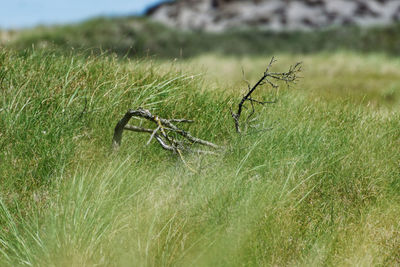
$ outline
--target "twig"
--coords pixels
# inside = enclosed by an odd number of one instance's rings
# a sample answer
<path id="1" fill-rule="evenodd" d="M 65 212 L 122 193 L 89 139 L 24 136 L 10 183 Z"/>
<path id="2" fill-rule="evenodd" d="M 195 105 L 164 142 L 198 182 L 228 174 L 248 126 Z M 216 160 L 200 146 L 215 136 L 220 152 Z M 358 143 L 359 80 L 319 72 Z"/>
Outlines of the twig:
<path id="1" fill-rule="evenodd" d="M 147 143 L 145 144 L 148 145 L 149 145 L 151 141 L 156 134 L 159 129 L 160 131 L 160 126 L 158 126 L 153 132 L 150 137 Z"/>
<path id="2" fill-rule="evenodd" d="M 263 105 L 268 104 L 274 104 L 278 101 L 274 100 L 276 101 L 260 101 L 250 98 L 248 98 L 249 101 L 259 104 Z"/>
<path id="3" fill-rule="evenodd" d="M 194 122 L 193 120 L 181 119 L 171 119 L 168 121 L 176 123 L 194 123 Z"/>
<path id="4" fill-rule="evenodd" d="M 298 78 L 298 74 L 301 70 L 301 63 L 297 63 L 289 68 L 287 72 L 280 73 L 270 72 L 271 67 L 276 61 L 274 57 L 272 57 L 262 77 L 258 81 L 243 97 L 239 103 L 237 111 L 238 112 L 234 113 L 231 108 L 231 114 L 235 124 L 235 128 L 238 133 L 242 132 L 241 131 L 240 126 L 240 117 L 242 113 L 246 101 L 250 102 L 252 107 L 252 111 L 249 115 L 247 121 L 254 114 L 255 110 L 254 104 L 259 104 L 263 105 L 271 103 L 276 103 L 276 101 L 268 101 L 264 102 L 253 99 L 251 96 L 258 87 L 267 83 L 274 88 L 279 87 L 270 80 L 282 81 L 288 84 L 291 83 L 295 83 Z M 245 72 L 242 70 L 243 74 Z"/>

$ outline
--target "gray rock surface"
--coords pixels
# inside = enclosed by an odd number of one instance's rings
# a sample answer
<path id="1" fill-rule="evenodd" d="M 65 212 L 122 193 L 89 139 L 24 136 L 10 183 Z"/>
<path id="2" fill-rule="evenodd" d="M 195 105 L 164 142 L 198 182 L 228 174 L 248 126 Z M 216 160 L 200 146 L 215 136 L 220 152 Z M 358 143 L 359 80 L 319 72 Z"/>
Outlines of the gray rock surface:
<path id="1" fill-rule="evenodd" d="M 386 25 L 400 21 L 400 0 L 179 0 L 163 3 L 148 10 L 147 15 L 155 20 L 170 26 L 186 30 L 200 30 L 218 32 L 228 29 L 233 29 L 253 27 L 278 31 L 309 30 L 340 25 L 348 25 L 352 24 L 361 26 Z"/>

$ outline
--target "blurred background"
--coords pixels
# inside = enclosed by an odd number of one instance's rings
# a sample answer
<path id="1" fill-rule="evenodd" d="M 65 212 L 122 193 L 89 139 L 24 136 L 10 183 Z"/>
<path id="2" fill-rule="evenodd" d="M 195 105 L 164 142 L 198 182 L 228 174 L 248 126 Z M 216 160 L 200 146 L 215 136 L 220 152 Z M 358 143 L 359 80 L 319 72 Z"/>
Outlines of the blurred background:
<path id="1" fill-rule="evenodd" d="M 65 51 L 72 48 L 96 51 L 109 51 L 125 56 L 145 56 L 152 55 L 165 58 L 190 57 L 209 52 L 234 55 L 255 55 L 281 52 L 298 53 L 312 53 L 324 51 L 349 50 L 360 52 L 378 52 L 394 55 L 400 54 L 399 36 L 400 0 L 359 0 L 355 1 L 333 0 L 190 0 L 164 1 L 151 0 L 79 1 L 19 0 L 5 2 L 0 12 L 1 43 L 21 49 L 34 46 L 38 48 L 49 47 Z"/>

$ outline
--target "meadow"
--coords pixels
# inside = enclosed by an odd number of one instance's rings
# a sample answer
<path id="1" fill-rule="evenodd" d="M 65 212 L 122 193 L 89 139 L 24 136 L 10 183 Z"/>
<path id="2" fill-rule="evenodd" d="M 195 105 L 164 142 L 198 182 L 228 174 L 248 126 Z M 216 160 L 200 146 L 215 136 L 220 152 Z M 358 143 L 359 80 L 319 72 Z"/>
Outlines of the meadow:
<path id="1" fill-rule="evenodd" d="M 315 53 L 282 53 L 235 56 L 211 52 L 187 58 L 170 59 L 153 57 L 121 58 L 110 52 L 102 55 L 33 48 L 26 49 L 2 46 L 0 53 L 0 265 L 9 266 L 325 266 L 396 266 L 400 264 L 400 82 L 400 59 L 382 52 L 359 53 L 349 50 L 322 51 Z M 163 117 L 195 119 L 195 123 L 184 127 L 194 135 L 223 146 L 217 155 L 183 154 L 183 158 L 164 150 L 154 141 L 147 145 L 148 135 L 126 132 L 120 150 L 116 153 L 111 151 L 111 141 L 115 125 L 128 108 L 144 107 Z M 273 69 L 281 72 L 297 61 L 303 61 L 302 79 L 295 85 L 288 87 L 283 83 L 278 90 L 264 86 L 257 91 L 257 98 L 265 100 L 277 100 L 276 104 L 257 107 L 255 123 L 241 134 L 236 133 L 230 111 L 231 106 L 238 103 L 247 88 L 245 79 L 253 83 L 260 77 L 273 54 L 278 60 Z M 134 119 L 131 124 L 147 124 Z"/>

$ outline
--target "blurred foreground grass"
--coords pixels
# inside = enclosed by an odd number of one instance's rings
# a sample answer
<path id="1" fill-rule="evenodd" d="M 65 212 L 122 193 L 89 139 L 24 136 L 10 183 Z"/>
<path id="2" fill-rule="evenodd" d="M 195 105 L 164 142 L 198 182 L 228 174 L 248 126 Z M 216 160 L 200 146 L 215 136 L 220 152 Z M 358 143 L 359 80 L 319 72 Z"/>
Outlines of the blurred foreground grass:
<path id="1" fill-rule="evenodd" d="M 261 74 L 269 58 L 250 57 L 236 58 L 208 55 L 182 61 L 136 60 L 121 60 L 111 56 L 62 55 L 44 50 L 28 50 L 16 52 L 3 48 L 0 52 L 0 178 L 0 261 L 1 265 L 78 266 L 169 266 L 173 265 L 220 266 L 263 265 L 394 266 L 400 264 L 400 164 L 399 61 L 380 54 L 362 55 L 348 52 L 326 53 L 314 55 L 277 55 L 276 70 L 283 70 L 296 61 L 304 61 L 304 78 L 293 88 L 282 87 L 277 91 L 264 87 L 258 93 L 260 98 L 277 98 L 279 103 L 257 109 L 257 126 L 242 135 L 235 134 L 229 107 L 238 101 L 246 88 L 242 75 L 242 66 L 248 80 L 253 81 Z M 189 129 L 193 134 L 224 146 L 224 151 L 218 156 L 183 155 L 195 173 L 188 169 L 179 158 L 164 151 L 156 143 L 146 147 L 147 136 L 126 132 L 120 153 L 112 155 L 110 148 L 113 128 L 127 108 L 145 107 L 164 117 L 185 117 L 197 120 Z"/>

